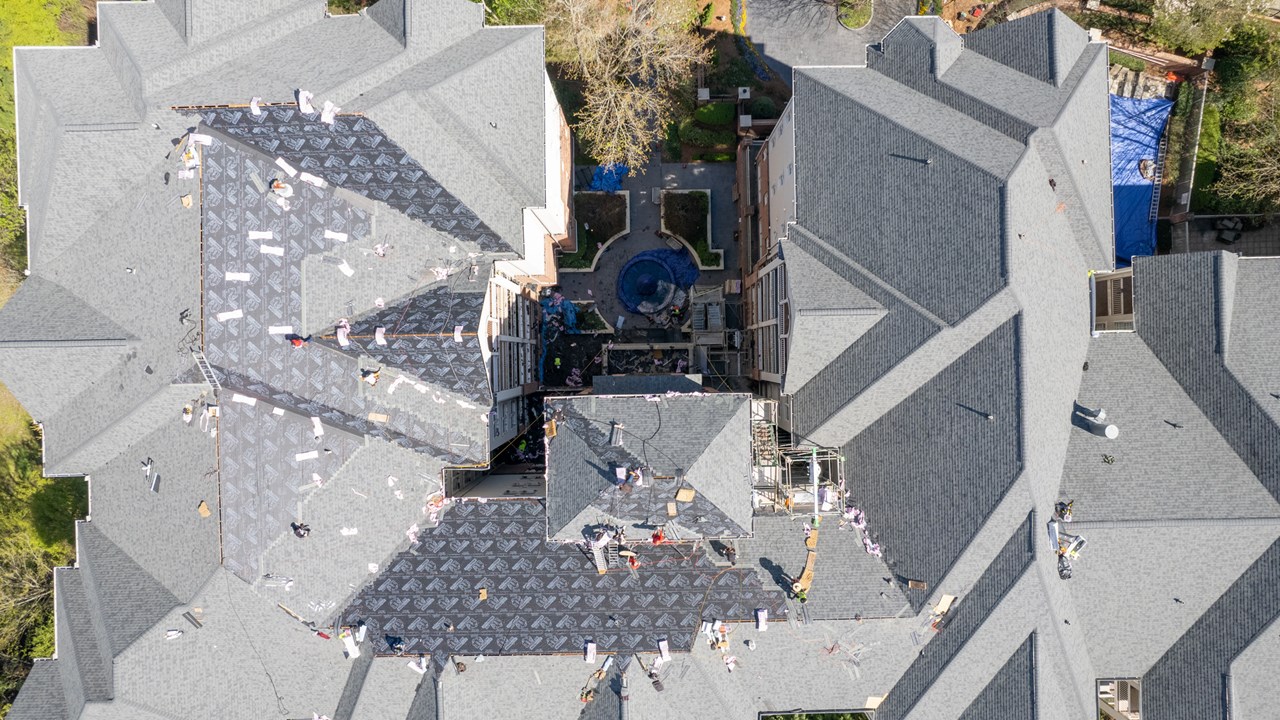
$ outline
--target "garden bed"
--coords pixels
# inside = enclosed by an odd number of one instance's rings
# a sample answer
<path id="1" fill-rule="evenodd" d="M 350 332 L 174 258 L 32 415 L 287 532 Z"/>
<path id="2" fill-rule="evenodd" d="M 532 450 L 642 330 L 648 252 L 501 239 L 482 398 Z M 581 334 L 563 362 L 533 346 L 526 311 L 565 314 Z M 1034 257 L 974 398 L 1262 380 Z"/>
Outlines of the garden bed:
<path id="1" fill-rule="evenodd" d="M 577 308 L 577 330 L 579 334 L 611 334 L 615 332 L 599 312 L 594 301 L 572 301 Z"/>
<path id="2" fill-rule="evenodd" d="M 629 192 L 612 193 L 585 191 L 574 193 L 574 214 L 577 227 L 577 249 L 573 252 L 560 252 L 558 267 L 561 272 L 589 272 L 593 270 L 596 259 L 604 246 L 629 232 Z"/>
<path id="3" fill-rule="evenodd" d="M 663 190 L 661 198 L 661 222 L 663 232 L 680 240 L 693 252 L 702 270 L 723 270 L 723 251 L 710 246 L 711 223 L 710 214 L 710 190 Z"/>
<path id="4" fill-rule="evenodd" d="M 838 20 L 845 27 L 851 29 L 859 29 L 867 25 L 871 19 L 873 10 L 872 0 L 840 0 L 838 12 Z"/>

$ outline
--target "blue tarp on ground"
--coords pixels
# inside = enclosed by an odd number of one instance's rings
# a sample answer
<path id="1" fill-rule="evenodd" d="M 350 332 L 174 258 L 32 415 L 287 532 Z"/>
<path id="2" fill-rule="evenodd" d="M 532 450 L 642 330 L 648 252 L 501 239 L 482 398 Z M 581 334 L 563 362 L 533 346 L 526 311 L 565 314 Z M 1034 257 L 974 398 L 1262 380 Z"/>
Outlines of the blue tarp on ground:
<path id="1" fill-rule="evenodd" d="M 1156 254 L 1156 226 L 1150 212 L 1155 187 L 1153 181 L 1142 176 L 1140 166 L 1143 160 L 1156 161 L 1161 137 L 1173 103 L 1164 99 L 1137 99 L 1111 95 L 1111 135 L 1113 200 L 1117 265 L 1126 268 L 1134 256 Z"/>
<path id="2" fill-rule="evenodd" d="M 656 249 L 638 253 L 625 264 L 619 273 L 617 284 L 618 296 L 625 308 L 632 313 L 646 314 L 666 309 L 675 290 L 691 287 L 698 279 L 700 272 L 691 255 L 685 250 Z"/>
<path id="3" fill-rule="evenodd" d="M 615 164 L 604 166 L 598 166 L 594 171 L 592 180 L 589 186 L 589 190 L 596 191 L 617 192 L 621 190 L 622 179 L 629 173 L 627 165 Z"/>

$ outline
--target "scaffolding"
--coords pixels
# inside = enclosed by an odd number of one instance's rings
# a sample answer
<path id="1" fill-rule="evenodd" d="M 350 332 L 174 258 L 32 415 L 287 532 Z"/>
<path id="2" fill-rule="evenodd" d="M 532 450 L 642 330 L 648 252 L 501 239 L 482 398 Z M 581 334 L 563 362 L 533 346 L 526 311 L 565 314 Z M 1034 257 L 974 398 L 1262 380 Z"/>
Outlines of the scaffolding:
<path id="1" fill-rule="evenodd" d="M 846 494 L 845 485 L 844 458 L 839 448 L 825 447 L 803 441 L 796 444 L 791 433 L 778 429 L 778 406 L 776 400 L 752 399 L 753 480 L 753 504 L 758 514 L 784 513 L 789 514 L 838 514 L 842 510 Z"/>

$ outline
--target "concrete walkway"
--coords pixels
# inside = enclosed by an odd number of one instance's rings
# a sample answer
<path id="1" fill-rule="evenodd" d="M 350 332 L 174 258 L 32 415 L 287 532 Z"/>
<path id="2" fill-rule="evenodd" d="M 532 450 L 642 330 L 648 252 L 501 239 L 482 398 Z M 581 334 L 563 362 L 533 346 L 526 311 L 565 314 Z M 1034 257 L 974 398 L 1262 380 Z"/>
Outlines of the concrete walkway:
<path id="1" fill-rule="evenodd" d="M 661 164 L 660 154 L 654 153 L 644 171 L 623 179 L 622 188 L 630 193 L 630 233 L 607 246 L 597 258 L 595 270 L 589 273 L 560 273 L 560 291 L 572 300 L 595 300 L 597 309 L 608 324 L 615 325 L 619 316 L 625 317 L 621 341 L 654 339 L 650 331 L 660 331 L 659 326 L 643 315 L 629 312 L 622 305 L 617 295 L 616 282 L 623 265 L 637 254 L 650 250 L 671 248 L 666 239 L 660 236 L 660 206 L 653 195 L 663 189 L 710 189 L 712 210 L 712 247 L 724 250 L 724 270 L 701 272 L 698 285 L 722 284 L 726 279 L 738 277 L 738 247 L 733 238 L 735 213 L 732 195 L 734 163 Z"/>

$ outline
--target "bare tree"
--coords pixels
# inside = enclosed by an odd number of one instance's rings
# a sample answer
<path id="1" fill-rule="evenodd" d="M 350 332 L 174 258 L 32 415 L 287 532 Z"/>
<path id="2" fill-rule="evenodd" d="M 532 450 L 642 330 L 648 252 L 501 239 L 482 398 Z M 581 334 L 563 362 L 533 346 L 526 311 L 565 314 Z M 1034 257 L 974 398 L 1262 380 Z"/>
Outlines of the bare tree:
<path id="1" fill-rule="evenodd" d="M 695 66 L 710 59 L 709 42 L 692 28 L 697 6 L 690 0 L 548 0 L 547 37 L 549 58 L 563 62 L 567 74 L 583 83 L 584 106 L 578 117 L 576 130 L 601 164 L 623 163 L 631 167 L 633 174 L 646 163 L 655 143 L 661 139 L 663 129 L 673 116 L 676 94 L 684 90 Z"/>

